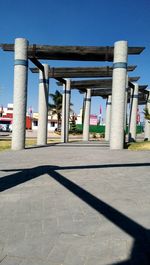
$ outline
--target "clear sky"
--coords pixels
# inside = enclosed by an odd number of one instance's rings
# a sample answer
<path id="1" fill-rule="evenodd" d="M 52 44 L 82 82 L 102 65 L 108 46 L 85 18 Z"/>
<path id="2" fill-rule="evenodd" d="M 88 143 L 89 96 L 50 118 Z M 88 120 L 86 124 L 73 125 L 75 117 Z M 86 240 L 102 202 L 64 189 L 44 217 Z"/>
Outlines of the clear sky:
<path id="1" fill-rule="evenodd" d="M 114 42 L 120 40 L 127 40 L 130 46 L 146 46 L 145 52 L 138 56 L 133 55 L 129 57 L 129 63 L 138 65 L 137 69 L 129 75 L 134 76 L 141 76 L 139 83 L 150 85 L 150 0 L 104 0 L 41 0 L 6 0 L 4 1 L 0 0 L 0 43 L 14 43 L 14 39 L 18 37 L 23 37 L 28 39 L 30 44 L 65 45 L 104 46 L 113 46 Z M 6 106 L 9 103 L 13 102 L 13 53 L 0 51 L 0 105 Z M 28 87 L 28 107 L 32 106 L 34 111 L 38 111 L 38 75 L 29 72 Z M 88 62 L 54 61 L 44 61 L 52 66 L 93 66 L 112 65 L 112 63 Z M 82 97 L 77 91 L 73 91 L 71 100 L 74 105 L 74 112 L 79 113 L 79 110 L 82 106 Z M 102 105 L 104 111 L 105 105 L 105 101 L 100 97 L 92 99 L 92 114 L 99 114 L 99 106 Z M 54 92 L 58 88 L 54 80 L 50 80 L 50 92 Z M 30 67 L 34 66 L 30 63 Z"/>

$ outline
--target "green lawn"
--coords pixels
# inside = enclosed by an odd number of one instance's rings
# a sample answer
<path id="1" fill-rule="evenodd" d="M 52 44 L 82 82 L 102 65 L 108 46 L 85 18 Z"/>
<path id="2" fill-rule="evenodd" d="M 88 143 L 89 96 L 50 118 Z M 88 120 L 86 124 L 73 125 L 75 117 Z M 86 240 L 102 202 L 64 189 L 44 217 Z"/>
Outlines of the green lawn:
<path id="1" fill-rule="evenodd" d="M 11 147 L 11 139 L 0 139 L 0 151 L 7 150 L 9 150 Z M 33 138 L 29 139 L 26 139 L 26 147 L 33 146 L 37 145 L 36 144 L 36 140 L 35 138 L 31 139 Z M 53 143 L 58 141 L 56 140 L 54 140 L 48 139 L 48 143 Z"/>
<path id="2" fill-rule="evenodd" d="M 0 139 L 0 151 L 6 150 L 11 148 L 11 140 L 7 139 Z"/>
<path id="3" fill-rule="evenodd" d="M 144 142 L 139 142 L 127 144 L 128 151 L 129 150 L 136 150 L 134 151 L 143 150 L 149 150 L 150 152 L 150 141 L 142 141 Z M 11 140 L 9 139 L 0 139 L 0 151 L 7 150 L 9 150 L 11 147 Z M 33 146 L 37 145 L 36 144 L 36 139 L 34 138 L 32 139 L 26 139 L 26 147 Z M 48 143 L 53 143 L 58 142 L 60 141 L 56 139 L 54 140 L 48 139 Z"/>
<path id="4" fill-rule="evenodd" d="M 128 144 L 128 149 L 131 150 L 136 150 L 134 151 L 143 150 L 149 150 L 150 152 L 150 141 L 142 141 L 144 142 L 140 142 L 132 143 Z"/>

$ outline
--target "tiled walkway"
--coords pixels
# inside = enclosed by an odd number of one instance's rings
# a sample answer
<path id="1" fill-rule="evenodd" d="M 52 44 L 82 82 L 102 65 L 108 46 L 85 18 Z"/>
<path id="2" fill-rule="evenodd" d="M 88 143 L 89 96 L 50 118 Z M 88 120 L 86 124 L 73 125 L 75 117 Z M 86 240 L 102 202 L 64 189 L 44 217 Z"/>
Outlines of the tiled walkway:
<path id="1" fill-rule="evenodd" d="M 60 144 L 43 148 L 38 148 L 15 152 L 11 151 L 1 152 L 0 159 L 0 265 L 113 265 L 150 265 L 150 234 L 148 230 L 150 226 L 150 152 L 134 152 L 125 150 L 121 151 L 110 151 L 105 144 L 89 143 L 91 144 L 79 144 L 71 143 L 66 145 Z"/>

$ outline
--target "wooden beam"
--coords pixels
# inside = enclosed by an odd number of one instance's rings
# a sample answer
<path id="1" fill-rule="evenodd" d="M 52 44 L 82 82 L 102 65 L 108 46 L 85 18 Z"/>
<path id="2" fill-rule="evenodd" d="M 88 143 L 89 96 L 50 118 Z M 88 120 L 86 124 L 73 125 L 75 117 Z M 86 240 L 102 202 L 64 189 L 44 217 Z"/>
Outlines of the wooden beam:
<path id="1" fill-rule="evenodd" d="M 92 89 L 91 95 L 94 96 L 101 96 L 106 98 L 107 96 L 112 94 L 112 89 Z M 141 91 L 139 91 L 138 97 L 140 101 L 141 99 L 145 100 L 147 99 L 147 95 L 149 95 L 149 91 L 145 90 Z M 83 93 L 82 91 L 81 93 Z M 129 94 L 130 96 L 130 93 Z"/>
<path id="2" fill-rule="evenodd" d="M 38 71 L 39 73 L 39 68 L 43 73 L 44 69 L 44 66 L 35 58 L 30 58 L 31 62 L 37 66 L 38 68 L 37 67 Z"/>
<path id="3" fill-rule="evenodd" d="M 144 90 L 149 86 L 147 85 L 139 85 L 139 89 L 140 91 Z M 134 89 L 134 84 L 131 82 L 134 80 L 130 80 L 128 83 L 128 85 L 129 87 Z"/>
<path id="4" fill-rule="evenodd" d="M 38 59 L 55 60 L 66 60 L 85 61 L 113 61 L 113 56 L 114 48 L 109 46 L 57 46 L 41 45 L 37 45 L 33 44 L 28 46 L 28 55 L 29 59 L 35 57 Z M 136 55 L 141 53 L 144 49 L 144 47 L 128 47 L 128 54 L 131 55 Z M 5 51 L 14 51 L 14 44 L 1 44 L 2 49 Z"/>
<path id="5" fill-rule="evenodd" d="M 112 77 L 112 73 L 113 69 L 112 67 L 50 67 L 49 70 L 49 77 L 52 78 L 73 78 L 98 77 Z M 128 66 L 127 71 L 131 71 L 135 70 L 136 66 L 137 65 L 130 65 L 132 66 Z M 38 73 L 38 68 L 30 68 L 31 72 L 34 73 Z"/>
<path id="6" fill-rule="evenodd" d="M 149 86 L 147 85 L 139 85 L 139 92 L 147 94 L 147 90 L 144 90 Z M 130 83 L 131 86 L 128 88 L 133 88 L 134 90 L 134 84 Z"/>
<path id="7" fill-rule="evenodd" d="M 92 96 L 98 96 L 107 97 L 107 96 L 112 94 L 112 89 L 105 89 L 95 90 L 93 89 L 91 93 Z"/>
<path id="8" fill-rule="evenodd" d="M 54 78 L 62 84 L 66 84 L 66 80 L 62 78 Z"/>
<path id="9" fill-rule="evenodd" d="M 74 89 L 80 89 L 84 88 L 82 89 L 89 88 L 107 88 L 112 87 L 112 79 L 96 79 L 92 80 L 88 80 L 76 81 L 72 81 L 71 84 L 71 88 Z M 129 77 L 129 81 L 134 82 L 138 80 L 139 80 L 140 77 Z"/>
<path id="10" fill-rule="evenodd" d="M 112 78 L 110 79 L 100 79 L 88 80 L 72 81 L 71 82 L 71 89 L 75 89 L 84 90 L 88 88 L 96 88 L 94 89 L 99 88 L 111 88 L 112 86 Z M 140 77 L 129 77 L 129 81 L 131 82 L 135 82 L 139 80 Z M 61 82 L 57 82 L 58 87 L 59 86 L 62 86 L 62 83 Z"/>
<path id="11" fill-rule="evenodd" d="M 133 82 L 128 81 L 128 86 L 133 89 L 134 89 L 134 84 L 131 83 Z"/>

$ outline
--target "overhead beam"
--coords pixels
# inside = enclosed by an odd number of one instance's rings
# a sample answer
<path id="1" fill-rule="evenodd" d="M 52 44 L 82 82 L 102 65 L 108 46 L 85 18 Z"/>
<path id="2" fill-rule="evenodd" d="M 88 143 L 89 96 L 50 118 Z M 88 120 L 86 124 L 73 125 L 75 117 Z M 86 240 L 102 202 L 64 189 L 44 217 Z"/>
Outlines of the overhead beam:
<path id="1" fill-rule="evenodd" d="M 107 91 L 105 92 L 109 91 L 113 91 L 112 90 L 111 88 L 98 88 L 94 89 L 93 87 L 92 92 L 94 91 L 95 93 L 98 92 L 96 93 L 103 91 Z M 145 93 L 145 94 L 149 93 L 149 91 L 144 89 L 149 85 L 139 85 L 139 90 L 141 93 Z M 82 91 L 81 92 L 82 94 Z"/>
<path id="2" fill-rule="evenodd" d="M 77 81 L 72 81 L 71 84 L 71 88 L 73 89 L 77 89 L 94 88 L 111 88 L 112 86 L 112 78 L 110 79 L 98 79 Z M 141 77 L 129 77 L 129 80 L 133 82 L 137 81 Z M 60 85 L 59 83 L 58 85 Z"/>
<path id="3" fill-rule="evenodd" d="M 96 88 L 94 89 L 95 88 L 91 89 L 91 95 L 94 96 L 98 96 L 107 97 L 107 96 L 112 94 L 112 89 L 110 88 Z M 149 92 L 150 91 L 144 90 L 143 91 L 143 87 L 146 87 L 146 85 L 139 85 L 139 91 L 140 91 L 139 95 L 142 94 L 146 94 L 146 96 Z M 84 90 L 80 90 L 80 93 L 84 93 L 86 90 L 86 89 Z"/>
<path id="4" fill-rule="evenodd" d="M 141 91 L 147 88 L 149 86 L 147 85 L 139 85 L 139 90 Z M 129 87 L 134 89 L 134 84 L 131 82 L 135 82 L 133 80 L 131 81 L 132 80 L 128 81 L 128 85 Z"/>
<path id="5" fill-rule="evenodd" d="M 149 95 L 149 90 L 144 89 L 144 91 L 142 88 L 141 90 L 139 86 L 139 91 L 143 94 Z"/>
<path id="6" fill-rule="evenodd" d="M 50 67 L 49 70 L 49 77 L 52 78 L 79 78 L 90 77 L 88 78 L 97 77 L 112 77 L 112 75 L 113 67 L 106 66 L 108 67 Z M 130 65 L 132 66 L 128 66 L 127 71 L 133 71 L 138 66 L 134 65 Z M 31 72 L 34 73 L 38 73 L 40 69 L 36 68 L 30 68 Z"/>
<path id="7" fill-rule="evenodd" d="M 89 88 L 93 89 L 91 88 L 112 88 L 112 78 L 110 79 L 101 79 L 85 80 L 75 81 L 71 81 L 71 89 L 85 90 L 85 89 Z M 136 77 L 129 77 L 130 82 L 135 82 L 139 80 L 141 78 L 138 76 Z M 57 82 L 57 84 L 58 86 L 62 86 L 62 83 L 61 82 Z"/>
<path id="8" fill-rule="evenodd" d="M 144 90 L 149 86 L 147 85 L 140 85 L 139 88 L 140 91 Z"/>
<path id="9" fill-rule="evenodd" d="M 149 95 L 149 91 L 148 90 L 146 94 L 144 93 L 139 93 L 138 98 L 138 104 L 141 105 L 145 105 L 147 101 Z"/>
<path id="10" fill-rule="evenodd" d="M 38 71 L 38 73 L 40 69 L 43 73 L 44 69 L 44 66 L 35 58 L 30 58 L 31 62 L 37 66 Z"/>
<path id="11" fill-rule="evenodd" d="M 55 60 L 66 60 L 85 61 L 113 61 L 113 59 L 114 47 L 108 46 L 57 46 L 41 45 L 37 45 L 33 44 L 28 46 L 28 57 L 29 59 L 35 57 L 38 59 Z M 128 50 L 128 54 L 131 55 L 137 55 L 141 53 L 144 49 L 144 47 L 129 47 Z M 1 48 L 5 51 L 14 51 L 14 44 L 0 44 Z"/>
<path id="12" fill-rule="evenodd" d="M 66 80 L 62 78 L 56 77 L 58 78 L 54 78 L 62 84 L 66 84 Z"/>

